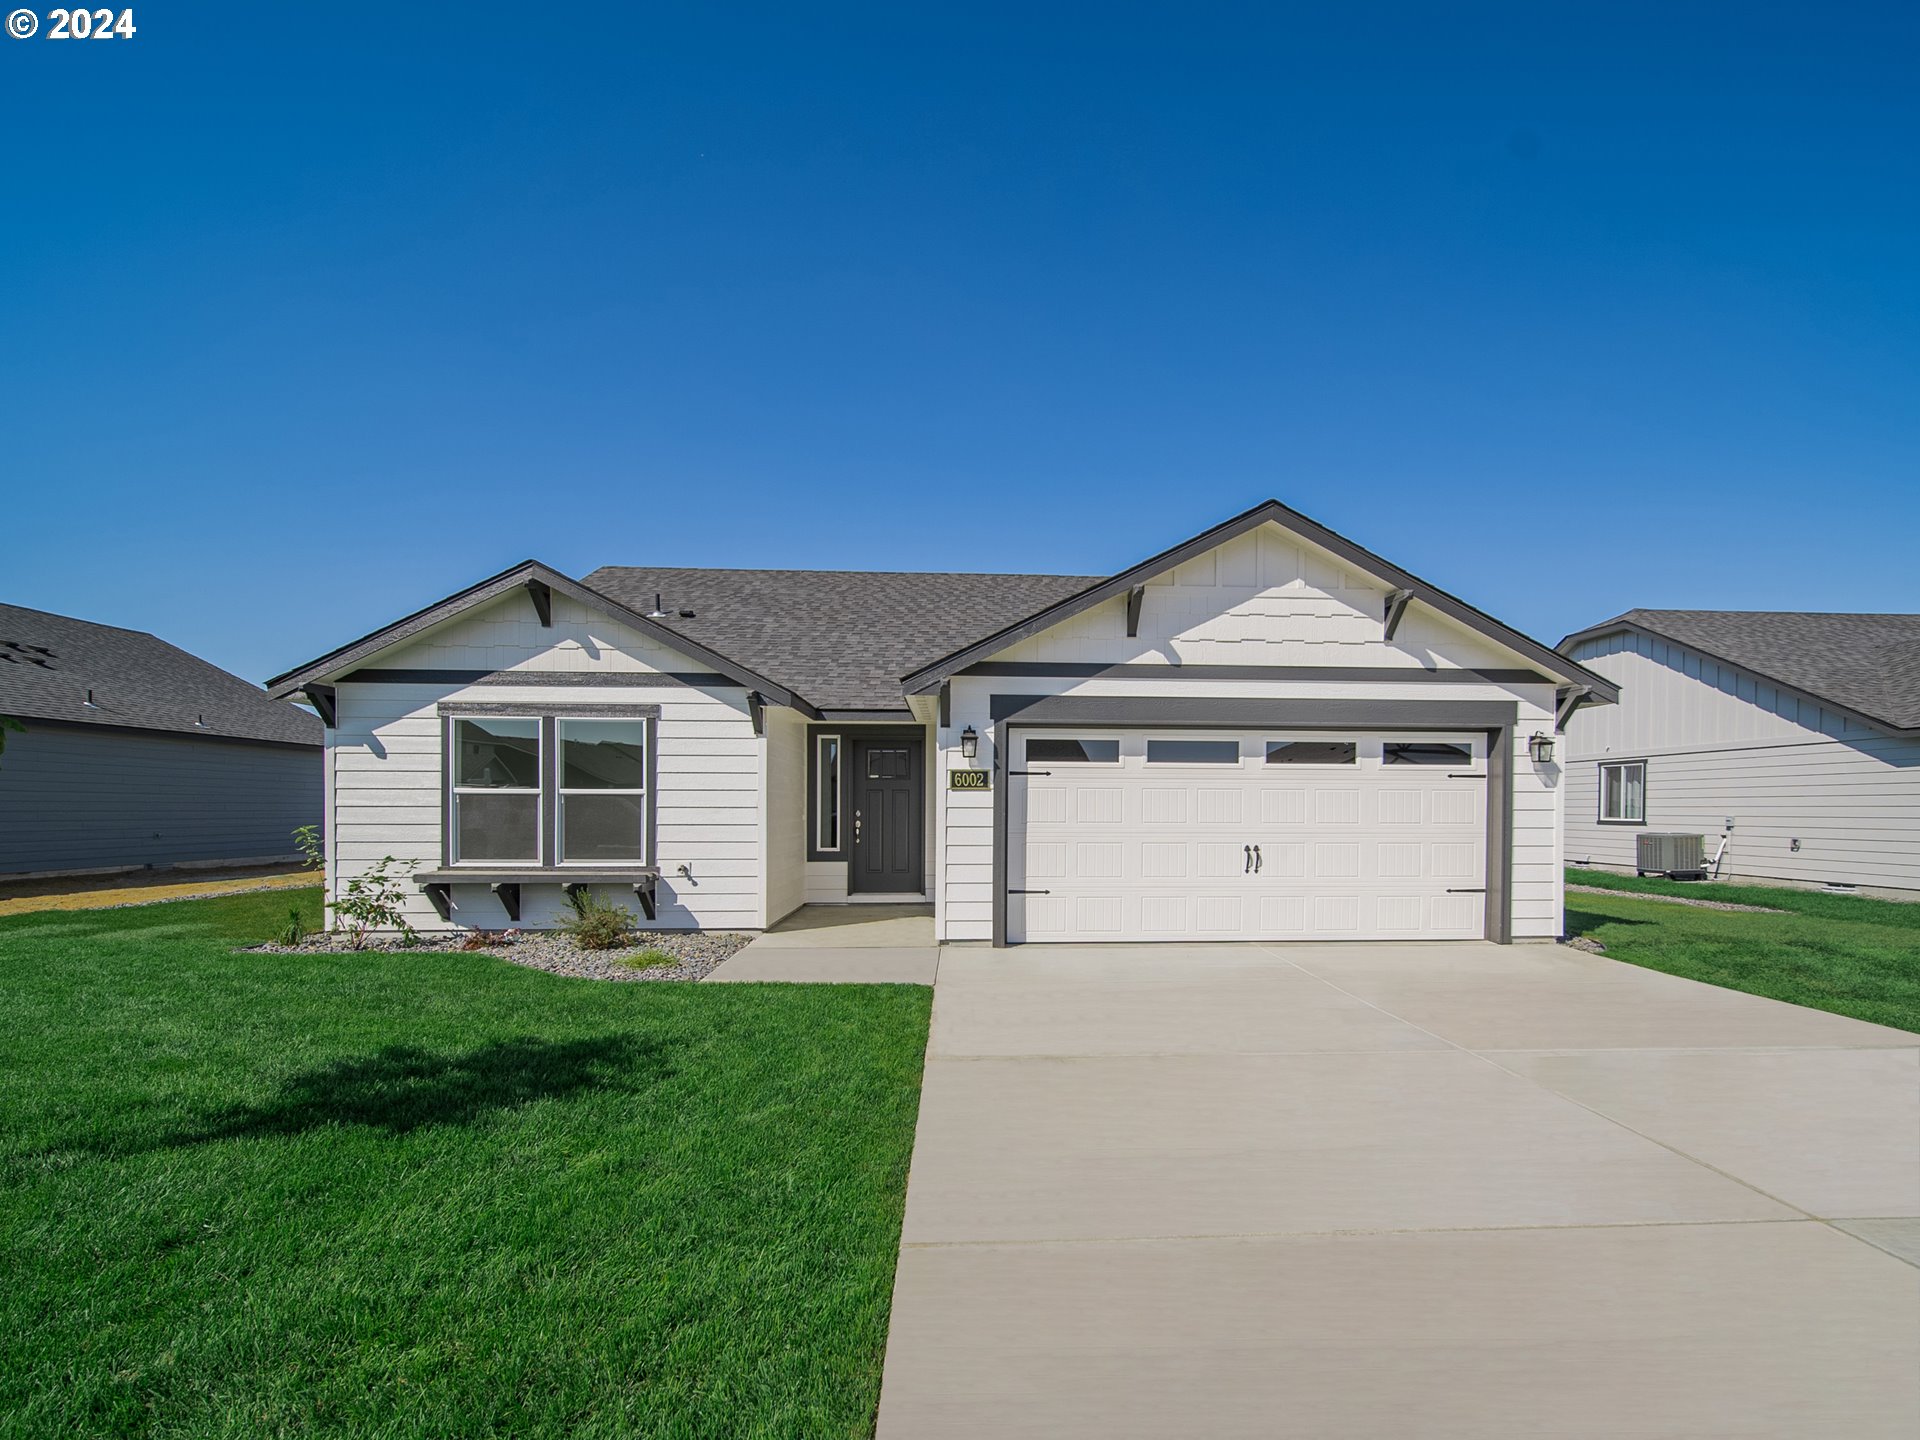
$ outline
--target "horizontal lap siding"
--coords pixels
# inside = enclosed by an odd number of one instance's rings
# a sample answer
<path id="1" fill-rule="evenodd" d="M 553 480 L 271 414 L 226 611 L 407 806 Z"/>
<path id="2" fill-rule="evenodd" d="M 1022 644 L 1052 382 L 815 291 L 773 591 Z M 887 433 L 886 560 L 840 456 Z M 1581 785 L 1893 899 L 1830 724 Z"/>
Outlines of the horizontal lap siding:
<path id="1" fill-rule="evenodd" d="M 1809 884 L 1837 883 L 1920 891 L 1920 741 L 1892 736 L 1682 646 L 1639 635 L 1615 635 L 1584 643 L 1575 656 L 1622 687 L 1619 706 L 1580 710 L 1569 723 L 1566 852 L 1570 860 L 1632 869 L 1637 835 L 1650 830 L 1703 834 L 1711 859 L 1731 817 L 1735 821 L 1722 866 L 1723 873 Z M 1598 777 L 1602 762 L 1645 759 L 1648 768 L 1645 826 L 1602 824 L 1598 818 Z"/>
<path id="2" fill-rule="evenodd" d="M 137 735 L 30 725 L 26 733 L 9 735 L 0 771 L 0 874 L 279 858 L 298 853 L 291 834 L 298 826 L 322 824 L 323 774 L 321 750 L 237 744 L 207 737 L 167 734 Z"/>
<path id="3" fill-rule="evenodd" d="M 356 684 L 349 680 L 338 686 L 338 728 L 332 732 L 336 870 L 341 881 L 389 855 L 428 870 L 440 866 L 443 817 L 440 704 L 444 701 L 556 704 L 646 703 L 660 706 L 655 804 L 661 928 L 751 929 L 763 923 L 764 891 L 759 794 L 760 741 L 754 734 L 741 697 L 683 685 L 531 687 Z M 458 886 L 456 922 L 491 929 L 512 924 L 498 902 L 484 886 Z M 522 925 L 550 926 L 565 910 L 558 884 L 524 890 Z M 442 926 L 429 901 L 408 883 L 408 919 L 424 929 Z M 632 892 L 615 886 L 604 893 L 632 907 Z"/>

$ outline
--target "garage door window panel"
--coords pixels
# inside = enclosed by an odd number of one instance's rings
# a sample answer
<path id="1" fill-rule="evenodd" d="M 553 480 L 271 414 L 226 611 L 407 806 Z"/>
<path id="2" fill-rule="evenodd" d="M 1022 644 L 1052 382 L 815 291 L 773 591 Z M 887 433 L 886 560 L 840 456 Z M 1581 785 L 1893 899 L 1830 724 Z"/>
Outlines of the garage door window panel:
<path id="1" fill-rule="evenodd" d="M 1145 759 L 1149 765 L 1172 764 L 1199 765 L 1237 765 L 1240 758 L 1240 743 L 1235 740 L 1184 739 L 1148 739 Z"/>
<path id="2" fill-rule="evenodd" d="M 1035 737 L 1028 740 L 1026 754 L 1029 763 L 1079 764 L 1118 764 L 1120 757 L 1119 740 L 1113 739 L 1069 738 L 1063 737 Z"/>
<path id="3" fill-rule="evenodd" d="M 1354 741 L 1290 741 L 1268 740 L 1265 749 L 1265 763 L 1270 766 L 1343 766 L 1357 764 L 1358 746 Z"/>

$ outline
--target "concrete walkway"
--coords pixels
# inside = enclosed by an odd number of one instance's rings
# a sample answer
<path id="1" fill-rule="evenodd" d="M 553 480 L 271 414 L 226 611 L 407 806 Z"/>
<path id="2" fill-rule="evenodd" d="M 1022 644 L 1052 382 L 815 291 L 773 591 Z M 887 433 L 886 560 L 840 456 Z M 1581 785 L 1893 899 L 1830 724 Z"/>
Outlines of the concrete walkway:
<path id="1" fill-rule="evenodd" d="M 935 945 L 932 908 L 925 905 L 874 904 L 870 905 L 804 906 L 759 936 L 704 978 L 713 982 L 902 983 L 929 985 L 934 982 L 941 950 Z"/>
<path id="2" fill-rule="evenodd" d="M 1557 947 L 1427 946 L 948 949 L 941 961 L 879 1415 L 879 1440 L 1043 1436 L 1537 1439 L 1541 1437 L 1912 1437 L 1920 1424 L 1920 1036 L 1690 982 Z"/>

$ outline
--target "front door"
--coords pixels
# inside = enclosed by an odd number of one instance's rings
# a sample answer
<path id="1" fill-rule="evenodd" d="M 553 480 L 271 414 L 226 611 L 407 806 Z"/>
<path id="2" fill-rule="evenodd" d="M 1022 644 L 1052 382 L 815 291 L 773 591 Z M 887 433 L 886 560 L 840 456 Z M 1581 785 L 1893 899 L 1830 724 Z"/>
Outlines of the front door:
<path id="1" fill-rule="evenodd" d="M 848 886 L 852 893 L 922 893 L 925 883 L 923 859 L 924 829 L 923 740 L 917 736 L 883 737 L 855 737 L 852 746 L 853 777 L 852 796 L 853 851 Z"/>

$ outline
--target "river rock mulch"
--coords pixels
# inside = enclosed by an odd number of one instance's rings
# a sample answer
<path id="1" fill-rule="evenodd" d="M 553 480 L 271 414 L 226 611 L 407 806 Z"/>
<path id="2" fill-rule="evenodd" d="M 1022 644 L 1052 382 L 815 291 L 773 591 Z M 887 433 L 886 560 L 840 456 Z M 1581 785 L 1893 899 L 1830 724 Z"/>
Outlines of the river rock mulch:
<path id="1" fill-rule="evenodd" d="M 1704 898 L 1684 897 L 1569 883 L 1564 887 L 1568 892 L 1613 896 L 1639 900 L 1647 900 L 1722 911 L 1771 914 L 1783 914 L 1792 913 L 1776 908 L 1710 900 Z"/>
<path id="2" fill-rule="evenodd" d="M 410 948 L 391 936 L 369 938 L 360 953 L 388 953 L 401 951 L 491 955 L 513 963 L 565 976 L 617 981 L 699 981 L 753 939 L 751 935 L 732 932 L 645 932 L 628 948 L 603 951 L 584 951 L 559 931 L 508 930 L 474 933 L 483 943 L 472 945 L 468 935 L 426 935 Z M 314 934 L 295 946 L 274 942 L 248 948 L 252 954 L 352 953 L 353 948 L 344 934 Z M 642 956 L 668 956 L 668 963 L 644 966 L 636 963 Z"/>

